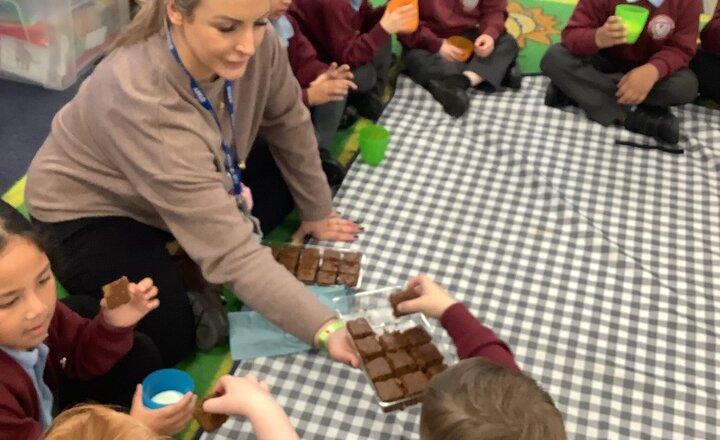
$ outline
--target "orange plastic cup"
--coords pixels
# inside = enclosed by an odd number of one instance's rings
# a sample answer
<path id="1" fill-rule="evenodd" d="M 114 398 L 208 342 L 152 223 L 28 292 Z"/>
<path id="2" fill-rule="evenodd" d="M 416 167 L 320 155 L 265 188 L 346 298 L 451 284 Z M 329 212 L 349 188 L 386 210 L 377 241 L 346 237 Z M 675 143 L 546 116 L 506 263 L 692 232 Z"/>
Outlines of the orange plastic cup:
<path id="1" fill-rule="evenodd" d="M 460 61 L 464 62 L 468 60 L 472 55 L 474 51 L 474 43 L 470 40 L 464 37 L 460 36 L 452 36 L 447 39 L 447 42 L 463 50 L 463 54 Z"/>
<path id="2" fill-rule="evenodd" d="M 419 11 L 418 0 L 390 0 L 387 7 L 387 12 L 392 12 L 397 9 L 403 6 L 408 5 L 413 5 L 415 10 L 414 18 L 409 22 L 404 30 L 405 32 L 410 33 L 415 32 L 419 25 Z"/>

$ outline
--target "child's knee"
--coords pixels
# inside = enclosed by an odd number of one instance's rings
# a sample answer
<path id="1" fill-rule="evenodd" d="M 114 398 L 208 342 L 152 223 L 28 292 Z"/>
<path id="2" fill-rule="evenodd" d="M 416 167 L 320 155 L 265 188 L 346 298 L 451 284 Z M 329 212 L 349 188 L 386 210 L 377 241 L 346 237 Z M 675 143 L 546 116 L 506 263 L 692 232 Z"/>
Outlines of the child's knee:
<path id="1" fill-rule="evenodd" d="M 562 66 L 565 64 L 567 59 L 570 55 L 568 50 L 560 44 L 557 44 L 550 46 L 541 60 L 540 67 L 543 73 L 552 79 L 556 74 L 562 70 Z"/>

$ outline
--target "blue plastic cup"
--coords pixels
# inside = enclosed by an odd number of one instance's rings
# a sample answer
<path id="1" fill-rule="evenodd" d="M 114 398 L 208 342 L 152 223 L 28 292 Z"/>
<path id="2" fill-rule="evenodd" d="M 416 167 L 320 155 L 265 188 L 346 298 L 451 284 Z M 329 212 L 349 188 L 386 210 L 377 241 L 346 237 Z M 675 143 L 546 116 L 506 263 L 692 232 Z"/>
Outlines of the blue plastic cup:
<path id="1" fill-rule="evenodd" d="M 191 376 L 181 370 L 175 369 L 160 369 L 146 376 L 142 383 L 143 391 L 143 403 L 145 407 L 152 409 L 159 409 L 177 402 L 170 402 L 162 403 L 159 398 L 161 394 L 166 397 L 170 394 L 180 393 L 183 397 L 188 392 L 194 392 L 194 382 Z"/>

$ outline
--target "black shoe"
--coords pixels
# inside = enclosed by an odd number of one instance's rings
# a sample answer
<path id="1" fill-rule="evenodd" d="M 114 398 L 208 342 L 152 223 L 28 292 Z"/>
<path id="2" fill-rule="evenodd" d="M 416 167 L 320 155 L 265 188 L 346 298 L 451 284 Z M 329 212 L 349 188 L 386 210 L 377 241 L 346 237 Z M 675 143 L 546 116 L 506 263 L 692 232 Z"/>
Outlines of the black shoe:
<path id="1" fill-rule="evenodd" d="M 508 87 L 514 90 L 520 90 L 522 83 L 522 73 L 519 66 L 515 62 L 507 71 L 501 83 L 502 86 Z"/>
<path id="2" fill-rule="evenodd" d="M 552 82 L 548 86 L 545 94 L 544 105 L 555 108 L 562 108 L 573 104 L 572 100 L 560 89 Z"/>
<path id="3" fill-rule="evenodd" d="M 330 186 L 337 186 L 341 184 L 345 176 L 346 172 L 345 167 L 339 162 L 333 158 L 329 151 L 323 149 L 319 149 L 322 168 Z"/>
<path id="4" fill-rule="evenodd" d="M 446 87 L 453 87 L 458 88 L 462 90 L 468 90 L 472 85 L 470 79 L 466 75 L 462 74 L 454 74 L 445 77 L 440 80 Z"/>
<path id="5" fill-rule="evenodd" d="M 190 291 L 187 293 L 193 312 L 195 319 L 196 343 L 197 347 L 201 350 L 209 350 L 228 337 L 229 333 L 229 321 L 227 315 L 222 305 L 222 286 L 208 285 L 202 292 Z"/>
<path id="6" fill-rule="evenodd" d="M 357 122 L 358 118 L 358 111 L 353 106 L 349 105 L 345 107 L 345 108 L 338 127 L 338 130 L 343 130 L 348 128 Z"/>
<path id="7" fill-rule="evenodd" d="M 428 89 L 435 100 L 441 104 L 445 112 L 454 117 L 458 118 L 464 115 L 469 108 L 469 98 L 465 90 L 458 87 L 446 85 L 444 81 L 438 80 L 431 80 L 428 85 Z"/>
<path id="8" fill-rule="evenodd" d="M 379 119 L 384 109 L 384 103 L 380 98 L 372 94 L 368 93 L 369 94 L 359 95 L 353 100 L 353 104 L 356 109 L 358 114 L 363 117 L 375 122 Z"/>
<path id="9" fill-rule="evenodd" d="M 679 141 L 679 121 L 668 109 L 655 107 L 641 106 L 632 111 L 628 111 L 624 124 L 625 128 L 631 131 L 649 136 L 661 141 L 676 145 Z"/>

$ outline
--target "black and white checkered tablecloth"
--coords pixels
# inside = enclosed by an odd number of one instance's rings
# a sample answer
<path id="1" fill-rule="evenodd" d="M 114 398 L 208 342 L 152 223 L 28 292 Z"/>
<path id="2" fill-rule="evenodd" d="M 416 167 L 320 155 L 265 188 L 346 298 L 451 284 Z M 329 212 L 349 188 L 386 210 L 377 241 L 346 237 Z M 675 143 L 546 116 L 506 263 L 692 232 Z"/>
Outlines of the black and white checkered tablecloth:
<path id="1" fill-rule="evenodd" d="M 521 93 L 473 94 L 471 112 L 459 121 L 448 118 L 425 91 L 401 76 L 395 96 L 380 122 L 393 132 L 387 158 L 378 168 L 356 162 L 335 201 L 339 212 L 360 220 L 367 230 L 356 245 L 367 257 L 364 285 L 370 289 L 404 282 L 411 275 L 426 271 L 468 304 L 472 311 L 511 345 L 522 368 L 548 390 L 565 416 L 569 435 L 577 439 L 718 439 L 720 389 L 717 300 L 720 290 L 720 112 L 692 105 L 678 109 L 687 154 L 674 155 L 614 145 L 614 138 L 647 142 L 646 138 L 589 122 L 577 109 L 564 112 L 542 106 L 546 78 L 526 78 Z M 242 363 L 236 374 L 254 373 L 266 378 L 303 439 L 417 439 L 419 407 L 385 416 L 375 405 L 372 390 L 360 372 L 332 363 L 321 355 L 303 354 Z M 213 438 L 254 438 L 248 424 L 233 418 Z M 450 343 L 440 327 L 434 333 Z"/>

